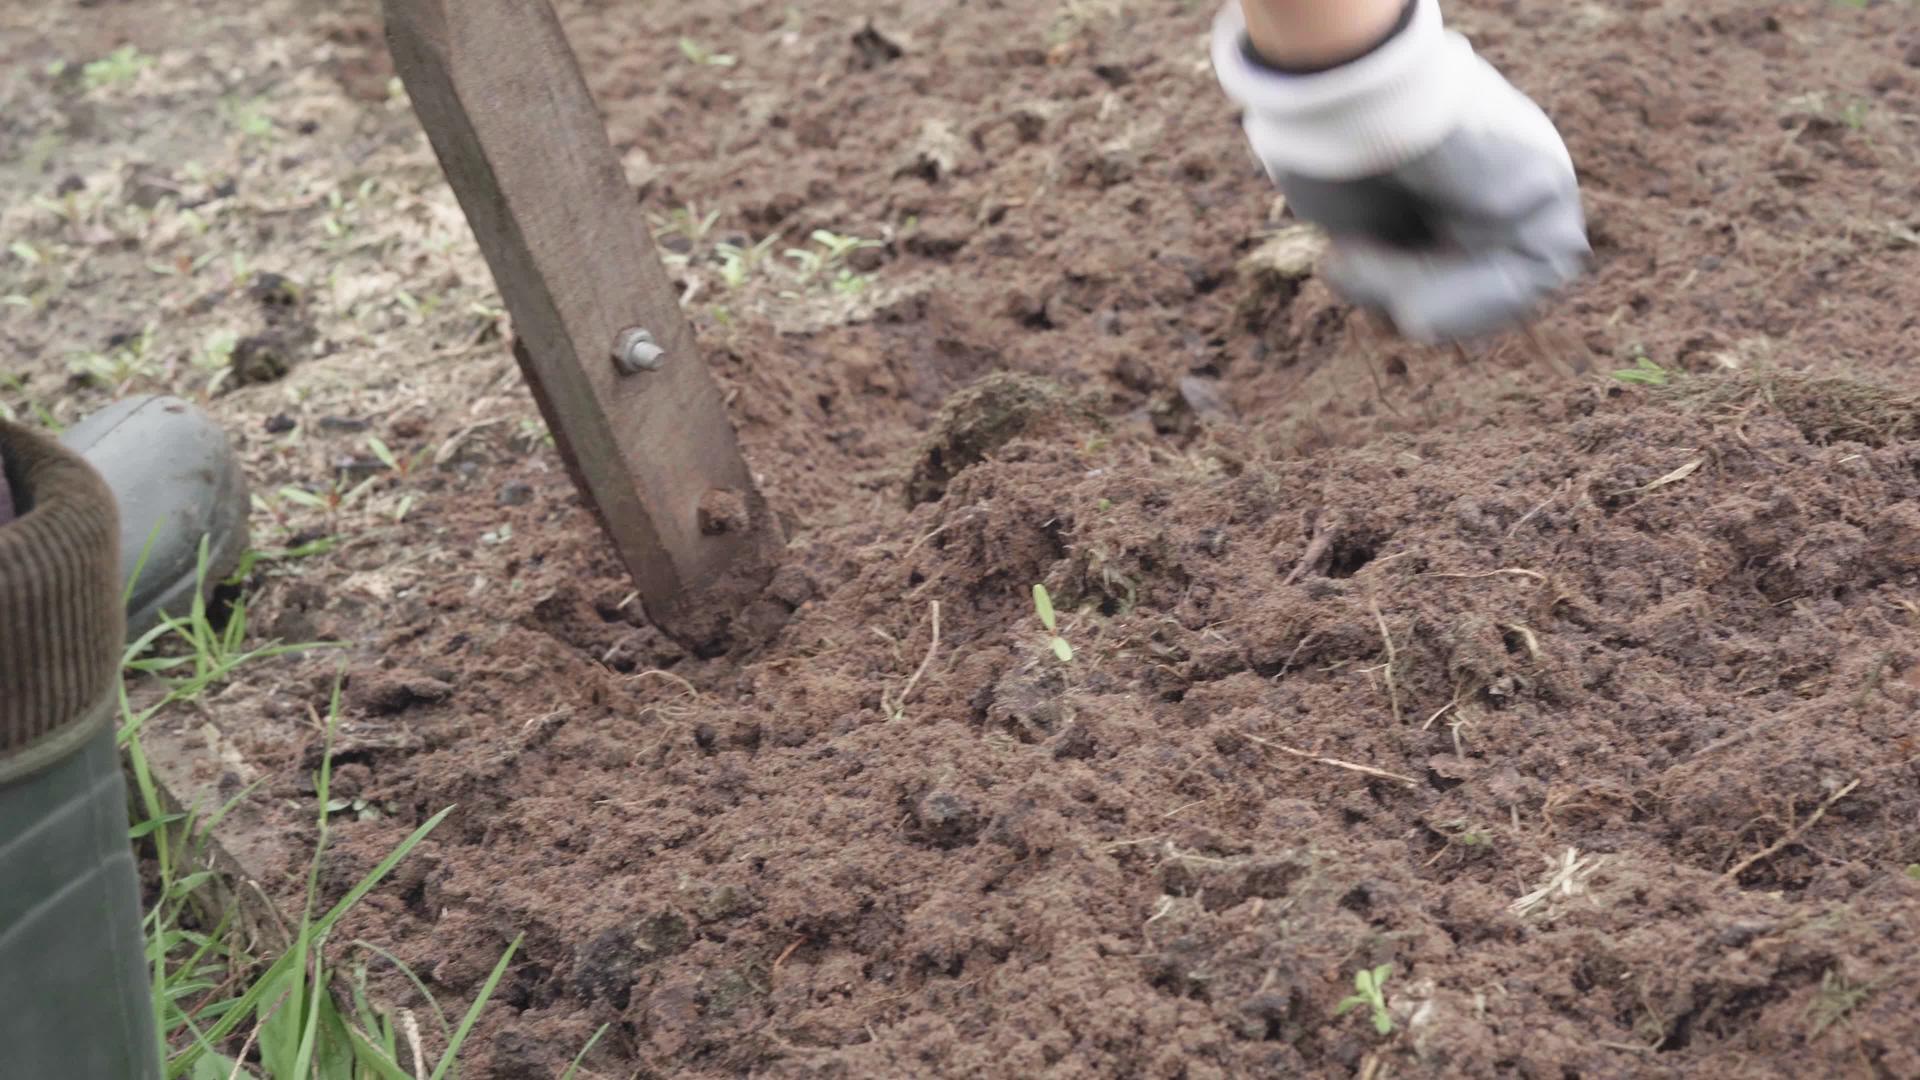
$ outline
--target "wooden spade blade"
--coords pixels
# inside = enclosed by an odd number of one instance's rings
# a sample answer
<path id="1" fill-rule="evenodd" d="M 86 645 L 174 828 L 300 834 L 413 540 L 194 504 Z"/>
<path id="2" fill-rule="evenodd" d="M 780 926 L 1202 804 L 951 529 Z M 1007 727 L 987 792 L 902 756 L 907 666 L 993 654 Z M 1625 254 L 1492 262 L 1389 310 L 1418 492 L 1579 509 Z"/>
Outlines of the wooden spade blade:
<path id="1" fill-rule="evenodd" d="M 480 245 L 514 324 L 522 370 L 572 474 L 613 540 L 655 622 L 668 627 L 697 608 L 702 623 L 739 604 L 768 573 L 781 539 L 739 451 L 721 396 L 704 363 L 560 24 L 547 0 L 385 0 L 387 39 L 399 74 Z M 615 361 L 616 343 L 629 328 L 645 329 L 661 351 L 656 369 L 624 373 Z"/>

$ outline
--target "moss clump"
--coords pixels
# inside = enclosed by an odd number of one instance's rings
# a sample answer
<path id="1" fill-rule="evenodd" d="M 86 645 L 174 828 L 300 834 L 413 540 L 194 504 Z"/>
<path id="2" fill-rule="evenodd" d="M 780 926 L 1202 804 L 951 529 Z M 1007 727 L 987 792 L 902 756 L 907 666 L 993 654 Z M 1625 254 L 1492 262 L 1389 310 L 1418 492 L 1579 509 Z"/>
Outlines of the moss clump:
<path id="1" fill-rule="evenodd" d="M 909 506 L 940 499 L 953 478 L 1014 439 L 1056 423 L 1096 423 L 1094 415 L 1076 404 L 1064 389 L 1044 379 L 1016 373 L 993 373 L 952 395 L 942 409 L 932 433 L 920 449 L 906 487 Z"/>
<path id="2" fill-rule="evenodd" d="M 1793 423 L 1811 443 L 1854 442 L 1876 447 L 1920 436 L 1920 396 L 1849 379 L 1781 374 L 1769 374 L 1706 379 L 1684 379 L 1675 384 L 1673 392 L 1689 402 L 1712 411 L 1730 413 L 1760 410 L 1771 412 Z"/>

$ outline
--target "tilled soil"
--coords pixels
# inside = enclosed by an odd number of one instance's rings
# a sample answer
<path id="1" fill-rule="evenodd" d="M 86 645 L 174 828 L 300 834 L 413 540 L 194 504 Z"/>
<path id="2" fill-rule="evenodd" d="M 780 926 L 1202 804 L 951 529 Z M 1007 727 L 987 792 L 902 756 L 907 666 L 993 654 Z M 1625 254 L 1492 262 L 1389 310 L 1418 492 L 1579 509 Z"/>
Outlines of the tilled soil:
<path id="1" fill-rule="evenodd" d="M 470 1076 L 550 1077 L 605 1023 L 585 1066 L 597 1076 L 1920 1076 L 1920 440 L 1914 362 L 1920 256 L 1920 15 L 1903 3 L 1450 4 L 1450 17 L 1559 120 L 1586 178 L 1598 266 L 1534 333 L 1450 353 L 1384 342 L 1270 246 L 1305 242 L 1276 209 L 1205 66 L 1206 4 L 1094 2 L 1039 7 L 727 2 L 682 11 L 579 3 L 561 8 L 644 204 L 655 213 L 753 465 L 794 540 L 769 594 L 789 616 L 774 636 L 704 660 L 652 630 L 512 384 L 493 325 L 398 313 L 372 325 L 334 291 L 277 313 L 275 293 L 221 295 L 210 310 L 315 329 L 287 383 L 219 388 L 265 490 L 358 468 L 367 431 L 420 463 L 379 487 L 381 517 L 272 506 L 258 527 L 349 536 L 337 550 L 256 574 L 253 622 L 285 640 L 350 640 L 334 793 L 375 813 L 340 815 L 325 886 L 342 892 L 428 814 L 459 808 L 340 932 L 390 949 L 457 1004 L 517 934 L 526 940 L 480 1030 Z M 276 7 L 248 17 L 317 48 L 305 105 L 341 145 L 299 144 L 304 169 L 401 176 L 409 187 L 377 258 L 467 298 L 486 283 L 405 110 L 390 99 L 375 19 L 359 7 L 316 28 Z M 218 727 L 242 750 L 234 779 L 268 776 L 260 811 L 300 835 L 338 655 L 279 661 L 178 723 Z M 820 230 L 879 241 L 808 279 L 778 253 Z M 1358 971 L 1383 965 L 1387 1034 L 1342 1004 Z M 1034 610 L 1032 585 L 1048 587 L 1075 658 L 1059 660 Z M 730 285 L 727 257 L 777 234 L 765 261 Z M 62 340 L 59 317 L 7 332 L 37 349 Z M 259 435 L 270 417 L 312 434 L 299 445 Z M 380 977 L 392 1002 L 417 1005 L 401 978 Z"/>

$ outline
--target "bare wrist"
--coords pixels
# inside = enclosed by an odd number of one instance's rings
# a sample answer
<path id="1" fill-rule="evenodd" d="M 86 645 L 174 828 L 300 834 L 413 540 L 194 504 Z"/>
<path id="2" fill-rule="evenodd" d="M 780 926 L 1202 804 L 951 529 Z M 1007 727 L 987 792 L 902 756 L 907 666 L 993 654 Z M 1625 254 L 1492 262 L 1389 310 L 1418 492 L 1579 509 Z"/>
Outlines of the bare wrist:
<path id="1" fill-rule="evenodd" d="M 1261 60 L 1282 69 L 1312 71 L 1333 67 L 1364 55 L 1390 37 L 1409 9 L 1405 0 L 1240 0 L 1246 19 L 1248 41 Z"/>

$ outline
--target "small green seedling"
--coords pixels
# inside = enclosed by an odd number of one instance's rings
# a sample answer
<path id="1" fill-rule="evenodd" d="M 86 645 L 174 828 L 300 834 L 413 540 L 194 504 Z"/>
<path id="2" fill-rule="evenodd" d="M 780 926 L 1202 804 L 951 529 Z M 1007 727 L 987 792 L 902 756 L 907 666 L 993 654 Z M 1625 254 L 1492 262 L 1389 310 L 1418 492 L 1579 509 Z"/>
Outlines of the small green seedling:
<path id="1" fill-rule="evenodd" d="M 680 37 L 677 44 L 682 54 L 692 63 L 703 66 L 732 67 L 737 63 L 737 58 L 730 54 L 717 53 L 696 41 L 686 37 Z"/>
<path id="2" fill-rule="evenodd" d="M 752 245 L 744 247 L 740 245 L 724 242 L 715 245 L 714 251 L 720 265 L 719 274 L 723 284 L 731 290 L 744 285 L 755 271 L 766 259 L 779 235 L 775 233 Z"/>
<path id="3" fill-rule="evenodd" d="M 1611 372 L 1613 378 L 1622 382 L 1660 387 L 1665 387 L 1671 383 L 1674 374 L 1646 356 L 1644 352 L 1638 352 L 1634 357 L 1634 367 Z"/>
<path id="4" fill-rule="evenodd" d="M 378 436 L 368 436 L 367 447 L 380 463 L 402 479 L 407 478 L 432 455 L 433 447 L 422 448 L 410 457 L 401 457 Z"/>
<path id="5" fill-rule="evenodd" d="M 1354 981 L 1356 993 L 1338 1002 L 1335 1015 L 1343 1015 L 1361 1005 L 1370 1006 L 1372 1023 L 1378 1033 L 1384 1035 L 1392 1033 L 1395 1027 L 1394 1021 L 1387 1007 L 1384 994 L 1384 984 L 1391 974 L 1393 965 L 1387 964 L 1370 969 L 1362 969 L 1355 974 Z"/>
<path id="6" fill-rule="evenodd" d="M 129 45 L 120 48 L 102 58 L 86 63 L 82 69 L 82 79 L 87 89 L 92 90 L 129 81 L 152 63 L 151 58 L 141 55 L 135 46 Z"/>
<path id="7" fill-rule="evenodd" d="M 853 252 L 884 246 L 878 241 L 817 229 L 810 234 L 809 241 L 820 248 L 788 248 L 781 255 L 795 264 L 795 276 L 803 284 L 809 283 L 823 271 L 833 271 L 838 275 L 830 280 L 831 287 L 838 293 L 849 295 L 865 290 L 872 276 L 859 274 L 844 266 L 845 261 Z"/>
<path id="8" fill-rule="evenodd" d="M 1058 659 L 1063 662 L 1072 662 L 1074 655 L 1072 647 L 1057 631 L 1057 620 L 1049 592 L 1044 585 L 1036 584 L 1033 588 L 1034 603 L 1038 616 L 1049 636 L 1050 647 Z"/>

